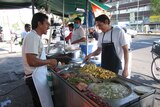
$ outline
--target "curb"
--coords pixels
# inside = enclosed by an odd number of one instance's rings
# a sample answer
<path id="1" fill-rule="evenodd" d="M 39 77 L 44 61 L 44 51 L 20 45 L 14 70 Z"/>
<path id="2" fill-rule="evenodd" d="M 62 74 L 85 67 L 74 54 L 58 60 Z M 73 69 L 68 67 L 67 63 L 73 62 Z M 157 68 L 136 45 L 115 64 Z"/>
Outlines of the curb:
<path id="1" fill-rule="evenodd" d="M 158 34 L 156 33 L 139 33 L 136 35 L 140 35 L 151 36 L 160 36 L 159 32 Z"/>
<path id="2" fill-rule="evenodd" d="M 7 51 L 0 51 L 0 55 L 6 54 L 10 53 Z"/>

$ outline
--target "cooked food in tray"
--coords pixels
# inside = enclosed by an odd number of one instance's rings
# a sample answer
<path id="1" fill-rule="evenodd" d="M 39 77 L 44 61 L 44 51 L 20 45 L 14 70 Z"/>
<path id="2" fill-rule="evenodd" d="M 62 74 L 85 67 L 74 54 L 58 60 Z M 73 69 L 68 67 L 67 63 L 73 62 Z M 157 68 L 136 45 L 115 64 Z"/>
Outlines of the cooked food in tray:
<path id="1" fill-rule="evenodd" d="M 101 107 L 112 107 L 110 105 L 99 96 L 95 95 L 93 92 L 89 91 L 86 93 L 87 98 L 88 97 Z"/>
<path id="2" fill-rule="evenodd" d="M 120 83 L 116 82 L 109 81 L 107 82 L 100 83 L 96 83 L 90 84 L 90 87 L 89 85 L 88 89 L 97 95 L 103 98 L 104 99 L 115 99 L 122 98 L 128 96 L 131 92 L 129 88 L 129 87 L 126 86 Z"/>
<path id="3" fill-rule="evenodd" d="M 94 82 L 92 80 L 83 78 L 77 76 L 75 77 L 71 77 L 67 79 L 68 82 L 73 85 L 77 84 L 81 82 L 88 84 Z"/>
<path id="4" fill-rule="evenodd" d="M 94 64 L 90 64 L 86 65 L 83 67 L 74 71 L 70 70 L 70 72 L 68 71 L 66 71 L 62 73 L 60 73 L 60 76 L 65 79 L 71 84 L 73 85 L 81 91 L 85 91 L 88 85 L 92 83 L 99 83 L 103 81 L 102 79 L 110 79 L 117 76 L 116 75 L 116 74 L 110 71 L 103 69 L 100 67 L 98 67 Z M 85 86 L 84 87 L 84 88 L 81 87 Z"/>
<path id="5" fill-rule="evenodd" d="M 109 79 L 117 76 L 116 75 L 114 72 L 107 70 L 104 69 L 100 67 L 98 67 L 94 64 L 89 64 L 87 65 L 83 66 L 85 67 L 80 68 L 81 73 L 82 72 L 89 73 L 96 77 L 103 79 Z"/>
<path id="6" fill-rule="evenodd" d="M 69 81 L 69 82 L 74 84 L 74 83 L 83 82 L 88 83 L 86 84 L 91 83 L 95 82 L 93 83 L 101 82 L 101 80 L 97 78 L 92 75 L 87 73 L 83 73 L 75 74 L 72 72 L 68 73 L 73 76 L 69 76 L 71 77 L 66 80 Z M 73 82 L 73 81 L 74 81 L 75 82 Z"/>
<path id="7" fill-rule="evenodd" d="M 76 87 L 77 88 L 81 91 L 86 91 L 88 86 L 86 83 L 81 82 L 77 84 Z"/>

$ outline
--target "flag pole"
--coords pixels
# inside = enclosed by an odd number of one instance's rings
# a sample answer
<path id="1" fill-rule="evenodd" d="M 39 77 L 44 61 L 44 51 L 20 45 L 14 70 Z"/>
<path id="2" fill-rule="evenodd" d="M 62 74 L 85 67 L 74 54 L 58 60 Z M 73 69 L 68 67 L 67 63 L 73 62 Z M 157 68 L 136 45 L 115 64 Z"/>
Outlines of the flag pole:
<path id="1" fill-rule="evenodd" d="M 86 0 L 86 55 L 88 55 L 88 12 L 89 2 L 90 1 Z"/>
<path id="2" fill-rule="evenodd" d="M 32 7 L 32 13 L 34 16 L 35 11 L 34 10 L 34 0 L 31 1 Z"/>

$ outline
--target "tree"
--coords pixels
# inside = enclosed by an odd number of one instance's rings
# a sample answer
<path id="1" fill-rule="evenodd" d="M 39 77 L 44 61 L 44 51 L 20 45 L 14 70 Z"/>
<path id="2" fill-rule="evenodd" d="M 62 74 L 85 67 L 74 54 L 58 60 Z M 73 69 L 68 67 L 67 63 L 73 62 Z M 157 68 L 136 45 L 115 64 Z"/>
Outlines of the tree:
<path id="1" fill-rule="evenodd" d="M 154 15 L 160 15 L 160 0 L 151 0 L 151 14 Z"/>

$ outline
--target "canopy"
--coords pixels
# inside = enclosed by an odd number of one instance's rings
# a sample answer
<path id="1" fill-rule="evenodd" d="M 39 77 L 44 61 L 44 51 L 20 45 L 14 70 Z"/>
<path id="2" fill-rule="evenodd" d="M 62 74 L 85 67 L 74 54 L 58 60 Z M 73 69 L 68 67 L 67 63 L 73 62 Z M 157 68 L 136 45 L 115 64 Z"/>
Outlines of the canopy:
<path id="1" fill-rule="evenodd" d="M 31 0 L 0 0 L 0 9 L 12 9 L 23 8 L 31 6 Z"/>
<path id="2" fill-rule="evenodd" d="M 23 8 L 31 6 L 32 2 L 33 1 L 34 1 L 34 4 L 37 9 L 39 9 L 43 8 L 47 10 L 47 11 L 51 11 L 51 13 L 62 16 L 63 12 L 63 1 L 64 1 L 64 8 L 65 16 L 73 13 L 76 13 L 76 8 L 80 8 L 85 9 L 86 7 L 86 0 L 5 0 L 0 0 L 0 9 L 10 9 L 19 8 Z M 104 10 L 106 10 L 110 8 L 111 7 L 107 5 L 102 3 L 98 2 L 100 0 L 89 0 L 91 3 L 95 5 Z M 91 4 L 89 7 L 90 11 L 91 9 Z"/>
<path id="3" fill-rule="evenodd" d="M 63 11 L 63 0 L 49 0 L 45 2 L 43 1 L 45 0 L 39 0 L 35 2 L 35 5 L 38 9 L 43 7 L 47 10 L 51 9 L 49 10 L 54 14 L 58 15 L 62 15 Z M 68 14 L 76 13 L 76 8 L 78 8 L 85 9 L 86 7 L 86 0 L 64 0 L 64 9 L 65 15 L 70 15 Z M 89 1 L 97 6 L 98 6 L 104 10 L 106 10 L 110 8 L 111 7 L 107 5 L 102 3 L 98 2 L 98 0 L 89 0 Z M 91 9 L 91 5 L 90 4 L 89 9 Z"/>

